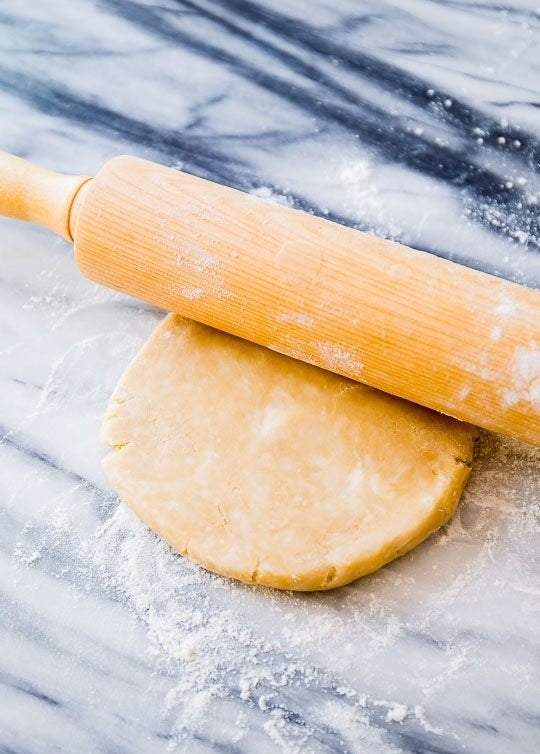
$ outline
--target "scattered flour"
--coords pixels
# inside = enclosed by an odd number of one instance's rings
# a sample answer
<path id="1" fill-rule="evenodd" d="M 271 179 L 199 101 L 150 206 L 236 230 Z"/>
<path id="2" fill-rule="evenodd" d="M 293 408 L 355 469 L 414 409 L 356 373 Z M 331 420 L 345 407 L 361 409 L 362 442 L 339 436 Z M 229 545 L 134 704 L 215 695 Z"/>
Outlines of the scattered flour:
<path id="1" fill-rule="evenodd" d="M 301 313 L 284 313 L 277 316 L 276 320 L 282 323 L 288 324 L 292 324 L 300 326 L 309 328 L 314 326 L 315 322 L 314 318 L 308 315 Z"/>
<path id="2" fill-rule="evenodd" d="M 387 725 L 418 727 L 427 734 L 441 736 L 445 730 L 431 719 L 430 709 L 450 684 L 465 682 L 482 635 L 459 640 L 460 609 L 469 614 L 469 590 L 484 590 L 483 580 L 492 581 L 492 562 L 517 544 L 523 552 L 532 531 L 540 531 L 540 499 L 537 474 L 540 451 L 485 433 L 481 441 L 471 481 L 454 521 L 425 545 L 381 571 L 335 593 L 303 595 L 244 586 L 217 576 L 176 555 L 121 504 L 93 537 L 78 543 L 96 580 L 110 593 L 130 605 L 135 619 L 146 624 L 151 662 L 176 681 L 164 701 L 163 714 L 174 721 L 174 739 L 179 745 L 206 727 L 218 704 L 237 698 L 245 705 L 246 715 L 234 720 L 232 736 L 239 741 L 256 725 L 283 754 L 307 754 L 319 751 L 316 744 L 325 726 L 334 726 L 347 740 L 376 753 L 393 750 L 384 737 Z M 406 698 L 392 699 L 365 692 L 378 686 L 357 672 L 360 666 L 386 668 L 406 635 L 444 635 L 437 661 L 427 658 L 416 668 L 416 691 L 403 689 Z M 534 590 L 532 574 L 516 571 L 514 558 L 506 571 L 499 563 L 501 584 L 505 589 Z M 18 548 L 20 565 L 30 565 L 33 550 L 25 558 L 22 545 Z M 307 701 L 303 719 L 294 711 L 302 698 Z M 56 540 L 69 536 L 69 529 L 56 527 Z"/>
<path id="3" fill-rule="evenodd" d="M 219 266 L 219 259 L 216 257 L 197 248 L 195 248 L 193 252 L 194 260 L 192 263 L 193 270 L 197 272 L 206 272 Z"/>
<path id="4" fill-rule="evenodd" d="M 350 352 L 330 341 L 321 341 L 316 344 L 317 350 L 320 355 L 325 361 L 325 367 L 335 372 L 348 374 L 348 376 L 358 376 L 361 372 L 363 368 L 363 363 Z"/>
<path id="5" fill-rule="evenodd" d="M 111 497 L 76 480 L 57 495 L 44 496 L 44 510 L 35 525 L 23 528 L 13 556 L 21 568 L 38 567 L 60 578 L 70 577 L 129 606 L 135 622 L 146 626 L 148 657 L 158 676 L 170 678 L 171 686 L 162 702 L 162 714 L 172 735 L 171 748 L 188 746 L 193 735 L 201 735 L 231 701 L 242 701 L 243 714 L 224 715 L 216 737 L 229 725 L 231 746 L 257 731 L 266 737 L 268 751 L 289 754 L 319 753 L 328 729 L 347 742 L 350 750 L 377 754 L 398 751 L 387 737 L 405 731 L 430 736 L 447 735 L 444 711 L 446 691 L 456 688 L 465 694 L 481 668 L 495 629 L 503 643 L 518 630 L 511 611 L 497 612 L 496 630 L 490 617 L 491 603 L 516 599 L 524 612 L 532 610 L 539 590 L 533 565 L 536 541 L 540 528 L 539 450 L 483 433 L 468 489 L 453 521 L 421 547 L 374 574 L 333 593 L 301 595 L 246 586 L 215 576 L 176 554 Z M 80 398 L 82 380 L 99 421 L 103 400 L 118 376 L 105 370 L 114 349 L 134 349 L 137 343 L 126 344 L 125 332 L 104 339 L 90 337 L 74 346 L 57 362 L 21 432 L 28 433 L 37 422 L 61 422 L 66 414 L 75 424 L 65 430 L 94 438 L 89 425 L 81 425 Z M 108 386 L 94 395 L 84 376 L 97 370 Z M 90 511 L 102 510 L 104 522 L 97 531 Z M 511 667 L 512 677 L 524 675 L 515 659 Z"/>
<path id="6" fill-rule="evenodd" d="M 363 155 L 359 157 L 355 155 L 336 167 L 335 172 L 337 179 L 337 188 L 340 198 L 340 203 L 345 213 L 368 224 L 370 232 L 389 238 L 398 238 L 402 232 L 402 228 L 397 225 L 389 212 L 379 192 L 378 186 L 374 176 L 372 163 Z"/>
<path id="7" fill-rule="evenodd" d="M 424 730 L 429 733 L 432 733 L 438 736 L 444 735 L 444 731 L 442 728 L 434 727 L 427 721 L 424 707 L 420 705 L 416 705 L 413 710 L 415 718 L 418 720 Z"/>
<path id="8" fill-rule="evenodd" d="M 285 194 L 278 192 L 274 189 L 268 186 L 261 186 L 253 189 L 249 192 L 252 195 L 283 206 L 293 207 L 293 203 L 290 197 Z"/>
<path id="9" fill-rule="evenodd" d="M 467 700 L 471 689 L 488 687 L 494 673 L 503 673 L 500 689 L 525 682 L 527 672 L 518 655 L 499 665 L 490 648 L 514 647 L 538 602 L 538 582 L 534 564 L 540 527 L 539 450 L 484 433 L 464 500 L 452 522 L 419 548 L 376 573 L 333 593 L 300 595 L 241 585 L 211 574 L 173 552 L 112 497 L 75 477 L 69 480 L 44 463 L 26 479 L 30 525 L 21 528 L 13 555 L 19 568 L 37 568 L 82 590 L 94 590 L 128 606 L 135 624 L 146 629 L 148 658 L 157 678 L 169 678 L 171 687 L 160 697 L 171 750 L 189 751 L 194 735 L 214 735 L 219 742 L 227 723 L 231 729 L 227 745 L 233 751 L 249 750 L 254 730 L 263 744 L 250 749 L 287 754 L 320 754 L 328 740 L 343 740 L 343 750 L 368 754 L 402 752 L 398 735 L 422 735 L 437 748 L 431 737 L 450 736 L 446 714 L 449 693 Z M 134 312 L 118 310 L 117 331 L 96 336 L 93 319 L 109 298 L 91 297 L 87 328 L 76 332 L 70 345 L 61 339 L 50 372 L 34 394 L 35 402 L 13 432 L 39 451 L 44 448 L 65 467 L 93 479 L 99 458 L 95 438 L 106 398 L 117 380 L 121 362 L 126 364 L 148 331 L 134 337 Z M 57 338 L 68 317 L 85 319 L 84 308 L 71 305 L 66 296 L 64 307 L 55 316 Z M 19 512 L 26 491 L 20 488 L 8 503 Z M 71 455 L 64 437 L 78 437 L 78 445 Z M 524 376 L 530 375 L 527 357 L 518 364 Z M 149 703 L 155 704 L 155 689 L 148 689 Z M 212 734 L 206 732 L 217 718 L 219 723 Z M 41 316 L 41 304 L 35 303 L 36 316 Z M 523 645 L 534 638 L 525 633 Z M 489 711 L 478 718 L 489 721 Z M 96 528 L 97 514 L 103 523 Z"/>
<path id="10" fill-rule="evenodd" d="M 386 717 L 386 722 L 392 722 L 403 723 L 403 722 L 409 714 L 409 710 L 406 705 L 395 702 L 389 703 L 388 711 Z"/>
<path id="11" fill-rule="evenodd" d="M 539 590 L 533 565 L 540 525 L 539 450 L 491 435 L 482 435 L 471 480 L 454 520 L 422 546 L 380 571 L 334 593 L 305 595 L 284 593 L 237 584 L 209 573 L 173 552 L 120 504 L 77 481 L 46 501 L 46 512 L 39 526 L 23 528 L 13 554 L 20 567 L 56 568 L 57 579 L 73 573 L 75 583 L 86 583 L 129 606 L 134 622 L 146 628 L 148 657 L 156 671 L 171 679 L 171 688 L 163 700 L 163 717 L 172 723 L 171 751 L 188 751 L 192 735 L 207 729 L 226 700 L 242 701 L 242 711 L 233 713 L 230 750 L 255 729 L 265 733 L 271 751 L 286 754 L 319 754 L 330 731 L 343 741 L 344 750 L 373 754 L 403 752 L 388 739 L 388 731 L 404 731 L 438 737 L 449 734 L 443 726 L 446 692 L 468 695 L 471 673 L 478 672 L 495 629 L 501 646 L 521 628 L 511 611 L 496 612 L 496 628 L 492 628 L 492 603 L 517 598 L 517 615 L 534 611 Z M 111 362 L 112 342 L 88 336 L 58 358 L 23 429 L 27 431 L 44 418 L 60 426 L 64 413 L 74 416 L 80 436 L 80 394 L 87 389 L 91 404 L 103 408 L 103 387 L 96 387 L 95 371 Z M 58 327 L 85 308 L 71 303 L 65 287 L 52 304 L 46 296 L 30 299 L 29 308 L 48 312 Z M 92 534 L 88 509 L 104 511 L 105 522 Z M 335 351 L 334 344 L 320 344 L 333 358 L 346 364 L 351 355 Z M 525 380 L 534 361 L 523 356 L 517 365 Z M 524 671 L 515 657 L 507 677 L 523 678 Z M 366 181 L 362 165 L 351 171 L 351 183 Z M 208 276 L 217 271 L 209 260 L 200 260 Z M 502 304 L 501 316 L 513 316 L 512 303 Z M 272 190 L 262 187 L 262 198 L 272 199 Z M 95 295 L 92 304 L 100 305 L 102 299 Z"/>
<path id="12" fill-rule="evenodd" d="M 14 552 L 14 556 L 18 563 L 24 566 L 30 566 L 38 562 L 41 558 L 41 553 L 39 550 L 35 550 L 27 552 L 25 552 L 24 548 L 21 542 L 18 542 L 15 548 Z"/>
<path id="13" fill-rule="evenodd" d="M 528 348 L 520 347 L 516 349 L 513 364 L 512 376 L 513 380 L 513 389 L 505 389 L 503 393 L 503 400 L 507 406 L 511 406 L 525 400 L 534 406 L 540 406 L 540 348 L 537 344 L 533 344 Z"/>
<path id="14" fill-rule="evenodd" d="M 179 296 L 188 300 L 197 300 L 209 295 L 218 299 L 229 299 L 233 297 L 232 292 L 225 287 L 223 277 L 220 270 L 220 262 L 219 258 L 194 246 L 188 251 L 176 255 L 176 267 L 184 268 L 190 272 L 192 281 L 195 273 L 198 285 L 187 287 L 179 287 L 174 280 L 170 292 L 174 296 Z M 175 249 L 181 242 L 177 240 Z"/>
<path id="15" fill-rule="evenodd" d="M 181 290 L 181 295 L 185 298 L 192 300 L 200 299 L 205 295 L 203 288 L 185 288 Z"/>

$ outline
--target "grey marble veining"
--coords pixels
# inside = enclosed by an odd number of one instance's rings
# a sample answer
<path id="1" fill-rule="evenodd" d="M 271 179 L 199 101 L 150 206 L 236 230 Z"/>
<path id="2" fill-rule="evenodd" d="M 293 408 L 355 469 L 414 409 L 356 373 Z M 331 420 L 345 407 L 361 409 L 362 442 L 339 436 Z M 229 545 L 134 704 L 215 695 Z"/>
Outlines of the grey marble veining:
<path id="1" fill-rule="evenodd" d="M 100 469 L 99 425 L 114 382 L 163 314 L 139 302 L 95 287 L 77 274 L 68 245 L 44 231 L 7 220 L 0 223 L 0 743 L 1 754 L 188 752 L 246 754 L 395 754 L 535 754 L 540 748 L 538 533 L 540 454 L 527 447 L 485 435 L 461 509 L 452 524 L 411 554 L 351 586 L 326 595 L 289 595 L 235 585 L 210 575 L 178 557 L 118 508 Z M 533 2 L 322 0 L 266 3 L 247 0 L 100 0 L 17 2 L 0 3 L 0 147 L 57 169 L 91 174 L 116 153 L 138 154 L 244 190 L 273 195 L 293 205 L 532 286 L 540 285 L 539 167 L 540 153 L 540 8 Z"/>

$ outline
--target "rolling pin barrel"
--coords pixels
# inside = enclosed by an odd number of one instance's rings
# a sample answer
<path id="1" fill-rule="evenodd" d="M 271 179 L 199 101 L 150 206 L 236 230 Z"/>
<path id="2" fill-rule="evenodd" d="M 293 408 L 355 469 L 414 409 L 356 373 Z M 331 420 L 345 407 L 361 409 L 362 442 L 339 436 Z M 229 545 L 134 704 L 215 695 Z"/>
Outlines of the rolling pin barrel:
<path id="1" fill-rule="evenodd" d="M 535 290 L 387 241 L 137 158 L 120 157 L 108 162 L 91 182 L 84 178 L 57 177 L 60 200 L 44 204 L 44 186 L 51 188 L 51 174 L 38 178 L 26 200 L 6 201 L 6 182 L 0 184 L 0 212 L 47 225 L 75 241 L 75 255 L 81 271 L 90 279 L 198 321 L 488 429 L 540 446 L 540 293 Z M 18 175 L 19 188 L 28 179 Z M 40 207 L 31 209 L 35 197 Z"/>

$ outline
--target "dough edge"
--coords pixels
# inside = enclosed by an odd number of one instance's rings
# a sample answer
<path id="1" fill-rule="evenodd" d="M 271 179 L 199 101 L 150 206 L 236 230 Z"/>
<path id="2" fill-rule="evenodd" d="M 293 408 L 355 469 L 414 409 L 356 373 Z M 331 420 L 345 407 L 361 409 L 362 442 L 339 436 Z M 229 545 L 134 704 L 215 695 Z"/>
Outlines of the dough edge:
<path id="1" fill-rule="evenodd" d="M 102 462 L 109 483 L 123 501 L 151 531 L 157 534 L 181 555 L 187 557 L 210 571 L 223 577 L 235 579 L 247 584 L 292 591 L 325 591 L 343 586 L 375 571 L 397 558 L 401 557 L 419 545 L 450 520 L 456 509 L 471 471 L 475 441 L 479 432 L 473 427 L 460 422 L 462 427 L 470 429 L 467 440 L 462 439 L 459 456 L 455 458 L 455 467 L 445 490 L 430 513 L 411 528 L 382 547 L 347 564 L 334 563 L 329 560 L 318 568 L 299 573 L 265 571 L 261 564 L 248 572 L 229 564 L 225 566 L 187 543 L 180 533 L 167 531 L 160 526 L 159 519 L 146 509 L 142 515 L 137 499 L 122 492 L 122 484 L 116 473 L 116 465 L 124 447 L 134 441 L 127 440 L 123 443 L 113 443 L 109 436 L 109 421 L 115 418 L 118 405 L 124 401 L 117 400 L 130 378 L 130 363 L 124 372 L 110 399 L 102 426 L 100 440 L 112 449 Z M 137 354 L 134 361 L 150 350 L 155 337 L 170 329 L 170 324 L 178 315 L 170 314 L 163 319 Z"/>
<path id="2" fill-rule="evenodd" d="M 163 530 L 158 519 L 145 511 L 143 522 L 181 555 L 193 560 L 208 570 L 225 577 L 235 579 L 247 584 L 254 584 L 283 590 L 300 591 L 325 591 L 343 586 L 361 577 L 374 572 L 393 560 L 402 556 L 419 545 L 450 520 L 457 507 L 471 470 L 464 461 L 456 460 L 455 474 L 448 489 L 438 501 L 435 509 L 425 518 L 407 532 L 379 549 L 346 565 L 328 562 L 315 569 L 296 574 L 268 572 L 258 564 L 250 573 L 230 565 L 226 567 L 193 548 L 177 533 Z M 115 482 L 114 460 L 123 450 L 119 449 L 109 454 L 102 463 L 113 488 L 118 491 L 119 485 Z M 142 520 L 136 500 L 128 494 L 119 494 L 123 501 Z"/>

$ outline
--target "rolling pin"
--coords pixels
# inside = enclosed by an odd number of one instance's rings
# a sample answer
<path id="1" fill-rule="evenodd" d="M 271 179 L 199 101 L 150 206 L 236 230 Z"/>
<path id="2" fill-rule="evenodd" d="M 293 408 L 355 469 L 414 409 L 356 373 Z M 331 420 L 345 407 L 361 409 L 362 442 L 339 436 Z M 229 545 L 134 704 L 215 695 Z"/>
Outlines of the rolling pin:
<path id="1" fill-rule="evenodd" d="M 73 241 L 75 257 L 81 272 L 92 280 L 232 334 L 487 429 L 540 446 L 540 292 L 395 243 L 388 241 L 141 159 L 121 155 L 107 163 L 94 178 L 53 173 L 8 154 L 0 152 L 0 214 L 38 223 Z"/>

